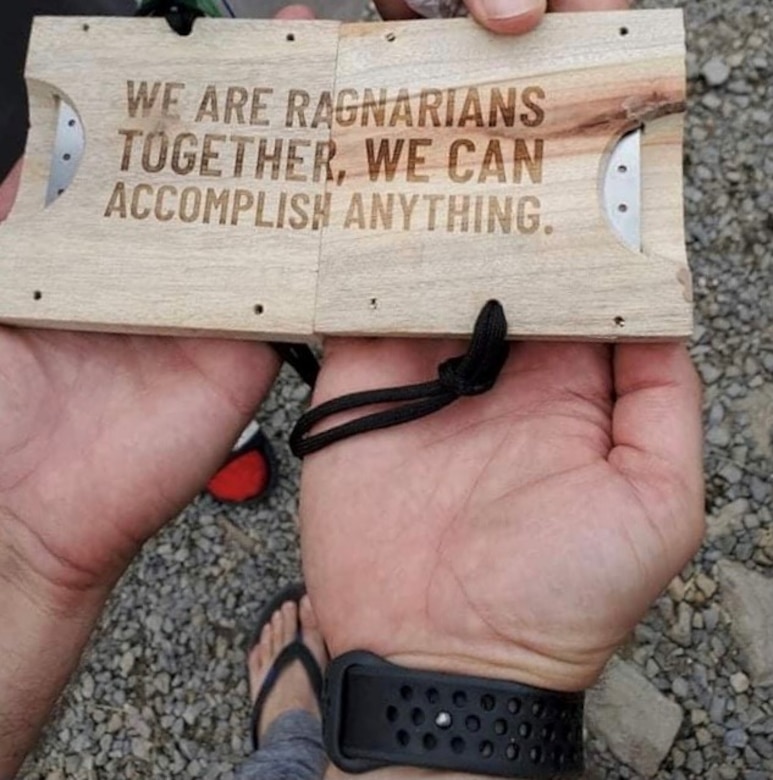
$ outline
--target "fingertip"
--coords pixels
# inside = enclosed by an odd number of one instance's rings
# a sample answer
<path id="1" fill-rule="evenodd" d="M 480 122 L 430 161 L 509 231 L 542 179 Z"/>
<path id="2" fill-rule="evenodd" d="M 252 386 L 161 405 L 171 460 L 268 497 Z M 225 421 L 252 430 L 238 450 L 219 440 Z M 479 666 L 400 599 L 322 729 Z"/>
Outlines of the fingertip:
<path id="1" fill-rule="evenodd" d="M 316 18 L 313 10 L 307 6 L 299 4 L 294 4 L 285 7 L 276 13 L 274 19 L 287 20 L 313 20 Z"/>
<path id="2" fill-rule="evenodd" d="M 616 344 L 615 349 L 615 369 L 616 391 L 621 395 L 638 390 L 643 386 L 679 384 L 696 396 L 702 395 L 702 385 L 697 371 L 688 351 L 686 343 L 679 341 L 643 343 L 632 342 Z"/>
<path id="3" fill-rule="evenodd" d="M 20 159 L 11 170 L 7 177 L 0 185 L 0 222 L 3 222 L 11 212 L 18 190 L 21 176 L 22 166 L 22 160 Z"/>
<path id="4" fill-rule="evenodd" d="M 534 29 L 541 21 L 546 12 L 547 0 L 467 0 L 468 8 L 476 20 L 490 31 L 498 34 L 517 35 L 526 33 Z"/>

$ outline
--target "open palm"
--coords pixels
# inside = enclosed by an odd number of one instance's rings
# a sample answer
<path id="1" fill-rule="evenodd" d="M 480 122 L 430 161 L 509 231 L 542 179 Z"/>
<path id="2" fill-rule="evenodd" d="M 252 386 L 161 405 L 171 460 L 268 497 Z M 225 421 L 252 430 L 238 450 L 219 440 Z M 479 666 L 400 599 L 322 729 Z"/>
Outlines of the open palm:
<path id="1" fill-rule="evenodd" d="M 194 495 L 221 464 L 232 443 L 273 382 L 278 362 L 266 345 L 207 340 L 118 336 L 0 328 L 0 538 L 21 562 L 32 567 L 48 582 L 69 590 L 108 585 L 119 576 L 137 548 Z M 0 190 L 0 222 L 8 213 L 15 191 L 18 169 Z"/>
<path id="2" fill-rule="evenodd" d="M 616 647 L 699 544 L 703 523 L 699 385 L 683 345 L 598 345 L 594 344 L 515 344 L 500 380 L 489 394 L 459 402 L 424 420 L 343 442 L 307 459 L 303 477 L 302 510 L 305 567 L 310 593 L 333 655 L 364 648 L 407 665 L 479 671 L 554 688 L 577 689 L 590 685 Z M 428 380 L 439 362 L 463 348 L 452 342 L 331 342 L 318 388 L 318 401 L 354 390 Z"/>

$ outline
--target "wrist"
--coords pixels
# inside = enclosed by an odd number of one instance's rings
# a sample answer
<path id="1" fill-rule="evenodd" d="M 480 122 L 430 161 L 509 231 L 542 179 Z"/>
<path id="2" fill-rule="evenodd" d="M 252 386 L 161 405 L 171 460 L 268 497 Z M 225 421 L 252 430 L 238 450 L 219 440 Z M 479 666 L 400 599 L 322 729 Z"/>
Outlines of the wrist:
<path id="1" fill-rule="evenodd" d="M 116 582 L 126 568 L 126 561 L 116 561 L 109 579 L 96 572 L 80 570 L 54 553 L 45 543 L 14 515 L 0 507 L 0 571 L 2 575 L 0 587 L 16 594 L 42 613 L 61 618 L 80 615 L 87 611 L 100 610 Z"/>
<path id="2" fill-rule="evenodd" d="M 60 694 L 78 664 L 80 657 L 103 607 L 106 594 L 91 589 L 76 593 L 55 588 L 17 556 L 4 541 L 0 545 L 0 620 L 0 755 L 0 777 L 11 778 L 17 772 L 27 753 L 33 746 Z"/>
<path id="3" fill-rule="evenodd" d="M 332 762 L 347 772 L 372 771 L 389 767 L 408 766 L 440 772 L 461 772 L 506 777 L 545 777 L 579 773 L 583 767 L 582 729 L 583 693 L 550 691 L 508 679 L 494 679 L 473 673 L 439 671 L 437 659 L 427 671 L 401 665 L 361 650 L 335 658 L 328 667 L 323 700 L 323 724 L 324 742 Z"/>

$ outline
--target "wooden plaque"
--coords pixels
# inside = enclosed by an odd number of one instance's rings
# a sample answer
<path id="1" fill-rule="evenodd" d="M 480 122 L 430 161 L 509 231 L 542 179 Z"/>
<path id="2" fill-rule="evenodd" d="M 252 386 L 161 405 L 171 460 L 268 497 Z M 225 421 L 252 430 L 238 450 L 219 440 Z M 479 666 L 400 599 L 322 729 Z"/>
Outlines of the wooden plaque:
<path id="1" fill-rule="evenodd" d="M 494 297 L 504 304 L 513 338 L 682 338 L 692 330 L 691 289 L 684 245 L 681 170 L 685 84 L 683 23 L 679 10 L 549 15 L 535 32 L 514 39 L 489 34 L 469 19 L 373 24 L 318 22 L 198 20 L 190 37 L 177 36 L 162 19 L 40 18 L 35 21 L 27 69 L 31 98 L 31 128 L 19 200 L 8 222 L 0 228 L 0 321 L 10 324 L 126 332 L 223 335 L 303 341 L 319 335 L 467 335 L 482 304 Z M 621 136 L 641 127 L 637 246 L 625 242 L 607 215 L 609 164 Z M 85 149 L 68 186 L 51 198 L 52 165 L 62 167 L 60 140 L 63 104 L 72 107 L 85 137 Z"/>

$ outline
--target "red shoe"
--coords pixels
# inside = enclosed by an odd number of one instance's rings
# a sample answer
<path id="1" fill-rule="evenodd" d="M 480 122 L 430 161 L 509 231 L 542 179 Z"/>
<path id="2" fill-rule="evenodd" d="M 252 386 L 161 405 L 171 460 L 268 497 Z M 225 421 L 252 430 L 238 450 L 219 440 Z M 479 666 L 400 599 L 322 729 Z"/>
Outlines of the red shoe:
<path id="1" fill-rule="evenodd" d="M 235 445 L 226 463 L 207 484 L 206 490 L 216 500 L 227 503 L 242 503 L 261 500 L 267 497 L 275 487 L 278 472 L 275 452 L 256 421 L 252 421 L 244 431 Z"/>

